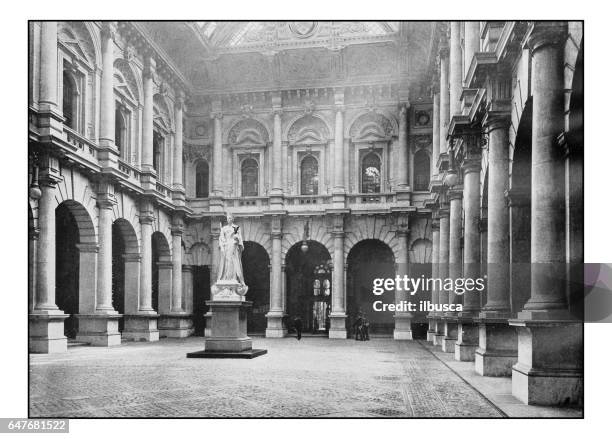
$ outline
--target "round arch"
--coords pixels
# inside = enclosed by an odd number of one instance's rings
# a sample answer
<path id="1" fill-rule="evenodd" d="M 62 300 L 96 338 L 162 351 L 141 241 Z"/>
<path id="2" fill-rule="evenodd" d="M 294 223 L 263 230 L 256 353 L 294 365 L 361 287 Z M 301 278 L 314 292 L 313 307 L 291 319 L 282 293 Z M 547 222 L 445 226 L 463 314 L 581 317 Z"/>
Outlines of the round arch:
<path id="1" fill-rule="evenodd" d="M 348 254 L 346 261 L 347 266 L 346 279 L 346 299 L 347 321 L 350 330 L 360 312 L 365 314 L 370 323 L 370 333 L 392 334 L 394 327 L 393 312 L 373 312 L 373 301 L 381 301 L 386 304 L 391 304 L 395 302 L 395 291 L 386 291 L 378 296 L 373 294 L 374 279 L 395 279 L 395 257 L 392 249 L 384 242 L 378 239 L 364 239 L 354 244 Z"/>
<path id="2" fill-rule="evenodd" d="M 316 119 L 314 122 L 315 124 L 322 123 L 324 128 L 324 137 L 327 137 L 322 141 L 327 142 L 332 138 L 333 134 L 333 130 L 330 123 L 326 119 L 325 115 L 318 112 L 314 112 L 310 114 L 300 114 L 294 117 L 288 121 L 283 130 L 282 137 L 282 141 L 289 141 L 289 134 L 292 129 L 297 122 L 301 120 L 307 121 L 309 118 Z"/>
<path id="3" fill-rule="evenodd" d="M 242 253 L 242 261 L 245 283 L 249 288 L 245 299 L 253 302 L 253 306 L 248 310 L 247 329 L 248 333 L 265 333 L 266 325 L 266 316 L 270 307 L 270 258 L 265 248 L 259 243 L 252 241 L 244 241 L 244 250 Z"/>
<path id="4" fill-rule="evenodd" d="M 258 118 L 251 116 L 247 118 L 239 118 L 232 122 L 223 132 L 223 144 L 231 144 L 242 143 L 241 134 L 246 133 L 245 138 L 254 143 L 263 145 L 267 144 L 272 137 L 271 131 L 265 122 Z"/>
<path id="5" fill-rule="evenodd" d="M 303 247 L 303 241 L 299 241 L 290 247 L 285 256 L 285 273 L 286 283 L 285 294 L 286 310 L 290 319 L 299 316 L 302 320 L 304 332 L 325 333 L 329 330 L 329 315 L 331 311 L 331 296 L 336 293 L 332 290 L 334 272 L 332 268 L 331 254 L 325 246 L 319 242 L 312 240 L 306 240 L 307 248 Z M 344 267 L 340 267 L 338 271 L 343 276 Z"/>

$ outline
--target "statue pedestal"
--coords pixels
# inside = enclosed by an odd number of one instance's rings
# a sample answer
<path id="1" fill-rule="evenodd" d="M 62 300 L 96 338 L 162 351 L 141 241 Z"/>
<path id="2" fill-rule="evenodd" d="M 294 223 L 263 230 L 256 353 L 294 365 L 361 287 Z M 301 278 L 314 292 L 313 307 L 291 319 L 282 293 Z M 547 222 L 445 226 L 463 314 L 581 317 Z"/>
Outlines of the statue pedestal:
<path id="1" fill-rule="evenodd" d="M 236 283 L 220 281 L 216 283 L 211 289 L 213 300 L 206 301 L 212 315 L 211 336 L 205 338 L 205 350 L 186 354 L 188 358 L 244 358 L 249 359 L 266 354 L 268 350 L 258 349 L 252 349 L 252 341 L 247 335 L 247 310 L 252 306 L 252 302 L 245 300 L 243 295 L 236 293 L 247 287 Z"/>

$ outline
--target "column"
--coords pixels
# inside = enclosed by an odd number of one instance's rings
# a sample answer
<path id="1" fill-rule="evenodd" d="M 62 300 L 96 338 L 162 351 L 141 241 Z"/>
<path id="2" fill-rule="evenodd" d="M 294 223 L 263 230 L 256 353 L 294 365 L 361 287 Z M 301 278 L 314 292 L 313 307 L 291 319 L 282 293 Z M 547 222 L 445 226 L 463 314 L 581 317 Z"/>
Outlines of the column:
<path id="1" fill-rule="evenodd" d="M 152 225 L 155 218 L 153 214 L 152 206 L 146 202 L 142 203 L 139 221 L 141 226 L 141 241 L 140 285 L 139 298 L 139 308 L 137 314 L 126 315 L 124 319 L 124 326 L 123 337 L 131 340 L 142 341 L 155 341 L 159 340 L 159 333 L 157 323 L 158 314 L 152 309 L 152 248 L 151 237 L 153 232 Z"/>
<path id="2" fill-rule="evenodd" d="M 167 337 L 174 338 L 181 338 L 189 336 L 192 331 L 192 319 L 184 309 L 183 298 L 183 288 L 182 281 L 183 277 L 182 264 L 182 238 L 184 230 L 184 226 L 183 219 L 180 214 L 175 214 L 171 231 L 172 237 L 172 256 L 170 273 L 166 270 L 160 270 L 160 296 L 161 294 L 161 281 L 162 277 L 171 279 L 170 294 L 170 312 L 160 316 L 159 321 L 159 329 L 161 334 Z"/>
<path id="3" fill-rule="evenodd" d="M 216 112 L 211 115 L 213 122 L 214 135 L 213 146 L 213 161 L 212 168 L 213 172 L 212 191 L 215 197 L 222 197 L 222 179 L 223 175 L 222 154 L 222 115 L 220 112 Z"/>
<path id="4" fill-rule="evenodd" d="M 211 286 L 216 283 L 217 279 L 219 255 L 220 254 L 219 243 L 219 233 L 220 235 L 219 223 L 220 217 L 213 217 L 211 220 L 211 263 L 210 278 Z M 204 332 L 206 338 L 212 335 L 212 313 L 209 307 L 209 311 L 205 315 L 205 330 Z M 208 298 L 212 301 L 212 296 Z"/>
<path id="5" fill-rule="evenodd" d="M 182 241 L 183 229 L 182 224 L 176 224 L 172 230 L 172 304 L 171 313 L 183 313 L 182 292 Z"/>
<path id="6" fill-rule="evenodd" d="M 450 116 L 461 114 L 461 102 L 460 98 L 462 91 L 462 67 L 461 32 L 461 22 L 452 20 L 450 28 L 450 63 L 449 67 L 450 97 Z"/>
<path id="7" fill-rule="evenodd" d="M 462 276 L 461 269 L 461 243 L 462 221 L 462 189 L 458 187 L 449 190 L 450 209 L 449 220 L 449 236 L 448 277 L 454 281 Z M 445 335 L 442 346 L 443 352 L 454 352 L 456 343 L 458 336 L 458 323 L 456 311 L 449 311 L 444 313 L 444 327 Z M 456 304 L 461 303 L 461 296 L 454 291 L 448 291 L 448 304 Z"/>
<path id="8" fill-rule="evenodd" d="M 83 311 L 84 300 L 80 300 L 82 306 L 78 318 L 78 327 L 77 340 L 89 343 L 94 346 L 111 346 L 121 344 L 121 335 L 118 330 L 118 321 L 120 316 L 114 309 L 112 305 L 112 234 L 113 208 L 116 203 L 112 189 L 108 183 L 101 181 L 97 198 L 98 214 L 97 276 L 94 313 L 92 314 Z M 95 250 L 93 253 L 81 244 L 80 250 L 81 254 L 81 259 L 95 257 Z"/>
<path id="9" fill-rule="evenodd" d="M 440 154 L 446 154 L 448 149 L 447 140 L 447 135 L 450 118 L 450 102 L 448 76 L 449 65 L 448 54 L 448 47 L 443 47 L 440 51 L 440 118 L 439 122 L 440 130 Z"/>
<path id="10" fill-rule="evenodd" d="M 480 276 L 480 232 L 479 228 L 480 210 L 479 178 L 480 166 L 480 156 L 465 160 L 462 167 L 463 171 L 464 201 L 464 231 L 463 278 L 468 282 L 475 282 Z M 459 361 L 474 361 L 475 351 L 478 346 L 478 327 L 472 319 L 477 316 L 480 309 L 480 292 L 475 289 L 471 291 L 466 291 L 463 296 L 463 311 L 459 313 L 458 339 L 455 349 L 455 359 Z"/>
<path id="11" fill-rule="evenodd" d="M 193 313 L 194 306 L 193 299 L 193 267 L 189 265 L 182 265 L 182 275 L 183 297 L 183 303 L 185 311 L 190 314 Z"/>
<path id="12" fill-rule="evenodd" d="M 153 77 L 155 70 L 155 60 L 148 55 L 145 59 L 145 66 L 143 72 L 143 78 L 144 104 L 142 118 L 142 147 L 141 166 L 142 170 L 150 173 L 154 173 L 153 168 Z"/>
<path id="13" fill-rule="evenodd" d="M 437 178 L 438 172 L 437 163 L 439 158 L 440 152 L 440 93 L 434 93 L 433 98 L 433 129 L 432 160 L 431 167 L 432 165 L 431 175 L 433 178 Z"/>
<path id="14" fill-rule="evenodd" d="M 180 192 L 182 196 L 172 198 L 176 198 L 183 199 L 185 190 L 183 183 L 183 118 L 184 94 L 182 91 L 178 91 L 176 96 L 175 107 L 175 129 L 174 144 L 173 167 L 173 190 L 176 192 Z"/>
<path id="15" fill-rule="evenodd" d="M 271 261 L 270 298 L 270 309 L 266 316 L 267 320 L 266 337 L 280 338 L 285 336 L 287 331 L 283 326 L 283 318 L 284 314 L 283 309 L 282 286 L 282 257 L 281 253 L 282 227 L 282 220 L 280 216 L 273 216 L 271 224 L 272 254 Z"/>
<path id="16" fill-rule="evenodd" d="M 440 246 L 440 221 L 436 211 L 432 220 L 432 279 L 439 279 L 439 268 Z M 427 317 L 428 319 L 428 324 L 427 341 L 432 343 L 435 341 L 436 327 L 436 319 L 437 313 L 434 307 L 434 311 L 430 311 Z M 431 291 L 431 304 L 434 305 L 439 304 L 439 292 L 435 285 Z"/>
<path id="17" fill-rule="evenodd" d="M 102 72 L 100 94 L 100 129 L 99 142 L 100 146 L 115 149 L 115 114 L 114 83 L 114 54 L 113 50 L 114 46 L 114 30 L 111 23 L 105 23 L 102 28 L 101 34 L 102 62 Z"/>
<path id="18" fill-rule="evenodd" d="M 439 215 L 440 230 L 439 233 L 439 261 L 438 276 L 444 284 L 444 280 L 449 277 L 449 240 L 450 226 L 448 205 L 445 203 L 440 206 Z M 441 318 L 436 321 L 436 333 L 433 344 L 442 346 L 445 336 L 444 328 L 446 323 L 442 320 L 443 312 L 438 310 L 437 315 Z M 443 290 L 438 291 L 438 302 L 440 305 L 448 303 L 449 293 Z"/>
<path id="19" fill-rule="evenodd" d="M 346 165 L 344 155 L 344 113 L 345 109 L 344 104 L 344 98 L 343 93 L 337 93 L 335 97 L 336 103 L 334 149 L 334 162 L 333 166 L 334 176 L 334 181 L 333 194 L 336 194 L 336 198 L 334 198 L 334 202 L 344 204 L 344 200 L 343 195 L 345 191 L 344 184 L 344 169 Z"/>
<path id="20" fill-rule="evenodd" d="M 398 150 L 398 164 L 397 162 L 398 170 L 398 190 L 405 190 L 410 188 L 408 175 L 409 171 L 408 147 L 407 118 L 407 104 L 401 104 L 399 114 Z"/>
<path id="21" fill-rule="evenodd" d="M 517 344 L 516 331 L 506 323 L 510 314 L 509 281 L 509 214 L 505 196 L 508 185 L 509 159 L 508 154 L 509 142 L 508 138 L 509 120 L 506 116 L 488 119 L 486 128 L 489 134 L 488 149 L 488 162 L 487 255 L 487 301 L 479 315 L 479 346 L 475 354 L 475 371 L 483 376 L 508 376 L 511 372 L 511 368 L 517 357 Z"/>
<path id="22" fill-rule="evenodd" d="M 402 279 L 406 276 L 410 277 L 409 269 L 408 246 L 409 233 L 408 224 L 408 218 L 404 218 L 405 224 L 400 219 L 400 229 L 396 233 L 398 245 L 398 257 L 396 263 L 396 275 Z M 412 314 L 409 312 L 398 312 L 394 314 L 395 323 L 394 334 L 394 339 L 399 340 L 412 340 L 411 322 Z M 395 291 L 395 302 L 396 304 L 408 299 L 408 294 L 404 289 Z"/>
<path id="23" fill-rule="evenodd" d="M 282 135 L 281 118 L 282 110 L 279 106 L 274 108 L 273 113 L 273 134 L 272 157 L 272 193 L 276 195 L 282 194 Z"/>
<path id="24" fill-rule="evenodd" d="M 532 262 L 531 285 L 531 296 L 523 310 L 511 324 L 518 329 L 518 362 L 512 367 L 512 394 L 527 404 L 550 405 L 583 403 L 583 324 L 569 313 L 566 297 L 565 244 L 565 187 L 564 162 L 557 140 L 564 127 L 564 61 L 563 48 L 567 32 L 565 23 L 555 22 L 537 23 L 528 41 L 532 53 L 532 81 L 533 99 L 531 188 L 531 258 Z"/>
<path id="25" fill-rule="evenodd" d="M 33 311 L 29 316 L 29 351 L 33 353 L 42 353 L 65 352 L 67 348 L 67 340 L 64 334 L 64 319 L 69 317 L 55 305 L 55 275 L 56 271 L 55 256 L 56 251 L 55 242 L 55 189 L 58 179 L 48 174 L 42 176 L 39 181 L 41 192 L 38 207 L 38 220 L 39 230 L 36 269 L 36 286 Z"/>
<path id="26" fill-rule="evenodd" d="M 58 98 L 57 94 L 58 86 L 58 56 L 57 47 L 58 41 L 57 26 L 57 22 L 51 21 L 42 21 L 41 26 L 40 68 L 40 79 L 39 102 L 42 109 L 48 110 L 52 109 L 57 111 L 58 103 Z"/>
<path id="27" fill-rule="evenodd" d="M 465 78 L 467 71 L 471 64 L 473 58 L 476 53 L 480 51 L 480 23 L 477 21 L 464 21 L 464 67 L 463 78 Z"/>
<path id="28" fill-rule="evenodd" d="M 330 315 L 330 321 L 329 338 L 346 338 L 346 314 L 344 305 L 346 292 L 344 288 L 344 217 L 340 214 L 333 217 L 333 228 L 332 233 L 334 246 L 333 257 L 332 292 L 332 309 Z"/>

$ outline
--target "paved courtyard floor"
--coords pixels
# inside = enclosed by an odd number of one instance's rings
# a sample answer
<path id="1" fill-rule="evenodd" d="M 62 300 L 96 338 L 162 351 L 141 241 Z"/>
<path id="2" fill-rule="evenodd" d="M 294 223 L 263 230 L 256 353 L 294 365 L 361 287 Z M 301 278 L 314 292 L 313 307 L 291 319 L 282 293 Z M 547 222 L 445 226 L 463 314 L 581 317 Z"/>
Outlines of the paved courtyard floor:
<path id="1" fill-rule="evenodd" d="M 504 417 L 506 413 L 419 342 L 375 338 L 366 343 L 353 340 L 333 340 L 317 337 L 275 339 L 254 338 L 254 348 L 267 348 L 269 354 L 253 359 L 187 359 L 186 353 L 202 349 L 204 340 L 198 336 L 179 340 L 164 339 L 156 343 L 126 342 L 119 347 L 106 348 L 85 346 L 72 348 L 66 354 L 30 355 L 30 417 L 354 417 Z"/>

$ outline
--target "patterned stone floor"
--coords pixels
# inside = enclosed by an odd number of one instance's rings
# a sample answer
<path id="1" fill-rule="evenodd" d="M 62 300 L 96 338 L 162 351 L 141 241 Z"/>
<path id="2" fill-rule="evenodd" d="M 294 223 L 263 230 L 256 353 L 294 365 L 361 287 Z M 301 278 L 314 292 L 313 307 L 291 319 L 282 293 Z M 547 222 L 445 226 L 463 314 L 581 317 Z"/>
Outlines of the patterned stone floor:
<path id="1" fill-rule="evenodd" d="M 67 354 L 32 355 L 30 362 L 30 416 L 39 417 L 360 417 L 501 417 L 503 413 L 417 342 L 397 342 L 390 339 L 374 339 L 369 342 L 306 337 L 299 342 L 293 338 L 281 339 L 254 338 L 254 348 L 268 348 L 268 354 L 251 360 L 235 359 L 186 359 L 186 353 L 202 349 L 203 339 L 193 337 L 182 340 L 165 340 L 155 343 L 127 343 L 114 348 L 72 347 Z"/>

